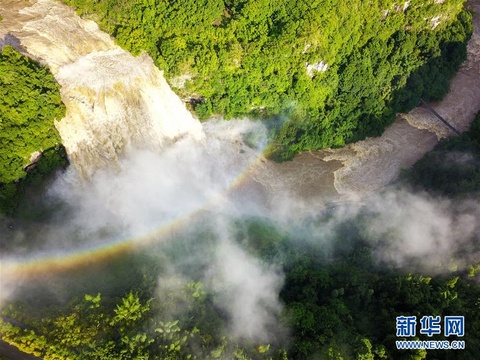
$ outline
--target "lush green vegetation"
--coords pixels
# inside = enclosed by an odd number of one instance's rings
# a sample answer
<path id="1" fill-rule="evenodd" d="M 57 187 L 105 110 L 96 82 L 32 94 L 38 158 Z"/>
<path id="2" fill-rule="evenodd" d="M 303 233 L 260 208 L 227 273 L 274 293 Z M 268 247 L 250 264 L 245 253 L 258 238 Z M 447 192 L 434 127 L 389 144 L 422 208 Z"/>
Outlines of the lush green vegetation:
<path id="1" fill-rule="evenodd" d="M 0 55 L 0 201 L 0 212 L 11 212 L 18 200 L 24 183 L 47 173 L 66 161 L 63 149 L 60 144 L 60 138 L 54 126 L 54 120 L 60 120 L 64 115 L 65 110 L 59 92 L 59 87 L 48 69 L 20 54 L 9 46 L 5 46 Z M 32 159 L 32 154 L 42 152 L 43 156 Z M 29 172 L 25 171 L 25 166 L 31 164 L 33 159 L 37 164 L 28 167 Z"/>
<path id="2" fill-rule="evenodd" d="M 236 340 L 224 334 L 228 316 L 215 306 L 215 292 L 201 283 L 194 265 L 182 277 L 182 285 L 159 294 L 157 287 L 163 264 L 157 260 L 141 259 L 142 269 L 123 259 L 107 265 L 104 272 L 119 271 L 115 291 L 90 292 L 72 299 L 66 304 L 43 304 L 15 301 L 2 309 L 2 314 L 25 324 L 24 330 L 5 319 L 0 320 L 0 337 L 27 352 L 49 359 L 303 359 L 315 358 L 350 359 L 473 359 L 480 351 L 480 329 L 478 261 L 464 270 L 431 277 L 414 268 L 408 270 L 386 267 L 373 259 L 373 246 L 362 230 L 367 219 L 364 215 L 338 225 L 329 247 L 314 243 L 306 235 L 286 233 L 262 218 L 236 220 L 236 242 L 265 265 L 280 264 L 287 278 L 280 294 L 284 307 L 282 322 L 292 331 L 290 343 L 279 341 L 267 344 Z M 213 114 L 269 116 L 276 136 L 270 154 L 284 159 L 301 150 L 329 146 L 338 146 L 370 134 L 378 134 L 397 112 L 415 106 L 420 96 L 430 99 L 440 98 L 448 88 L 448 80 L 465 56 L 465 42 L 471 32 L 470 15 L 460 10 L 462 1 L 452 0 L 443 4 L 412 0 L 407 10 L 394 9 L 392 1 L 296 2 L 286 1 L 189 1 L 65 0 L 100 22 L 122 45 L 135 52 L 147 50 L 183 96 L 194 98 L 195 110 L 202 118 Z M 39 178 L 64 160 L 52 121 L 64 112 L 55 82 L 47 70 L 6 46 L 0 58 L 1 98 L 0 205 L 11 210 L 20 185 Z M 480 189 L 480 116 L 469 133 L 444 141 L 404 175 L 402 186 L 454 197 L 476 197 Z M 465 315 L 465 351 L 396 351 L 395 317 L 402 315 Z M 161 250 L 181 263 L 182 249 L 194 247 L 197 257 L 207 251 L 212 239 L 207 231 Z M 24 172 L 32 152 L 42 149 L 44 154 L 34 171 Z M 88 274 L 89 280 L 78 283 L 101 287 L 114 281 L 103 281 L 97 273 Z M 323 61 L 329 69 L 308 74 L 305 63 L 314 64 Z M 433 30 L 431 20 L 441 11 L 446 18 Z M 329 217 L 317 219 L 319 229 Z M 189 76 L 181 87 L 181 75 Z"/>
<path id="3" fill-rule="evenodd" d="M 312 358 L 333 359 L 473 359 L 480 349 L 477 340 L 480 335 L 478 304 L 480 288 L 473 279 L 480 268 L 477 263 L 469 272 L 430 277 L 417 272 L 389 269 L 373 260 L 369 240 L 361 237 L 361 221 L 340 224 L 337 237 L 328 253 L 317 244 L 295 241 L 263 220 L 248 219 L 238 222 L 238 241 L 267 264 L 282 259 L 286 280 L 280 296 L 285 305 L 283 319 L 292 331 L 292 339 L 286 348 L 278 348 L 278 344 L 240 343 L 221 332 L 228 320 L 214 304 L 215 293 L 205 289 L 199 280 L 184 281 L 181 286 L 160 294 L 153 292 L 154 284 L 143 281 L 121 298 L 104 298 L 101 294 L 85 295 L 83 299 L 74 299 L 65 307 L 29 308 L 19 302 L 3 309 L 3 314 L 21 321 L 26 325 L 25 330 L 6 321 L 0 322 L 0 333 L 3 339 L 15 344 L 23 350 L 50 359 L 308 359 Z M 419 317 L 426 315 L 464 315 L 466 320 L 465 337 L 466 349 L 461 351 L 419 351 L 395 349 L 396 334 L 395 317 L 413 315 Z M 447 339 L 440 334 L 435 340 Z M 170 318 L 176 311 L 178 318 Z"/>
<path id="4" fill-rule="evenodd" d="M 274 135 L 268 154 L 277 159 L 286 159 L 303 150 L 343 145 L 370 135 L 378 135 L 394 118 L 396 112 L 405 111 L 417 105 L 421 96 L 427 99 L 439 99 L 449 90 L 449 80 L 465 57 L 465 45 L 472 31 L 471 15 L 462 10 L 463 0 L 436 1 L 413 0 L 401 5 L 392 0 L 363 1 L 359 0 L 326 1 L 252 0 L 189 0 L 175 1 L 153 0 L 110 0 L 106 1 L 82 0 L 64 0 L 78 9 L 79 13 L 100 23 L 102 28 L 114 36 L 120 45 L 135 53 L 146 50 L 165 73 L 171 84 L 182 97 L 189 98 L 200 118 L 221 114 L 228 118 L 246 115 L 268 119 Z M 317 70 L 307 68 L 316 65 Z"/>
<path id="5" fill-rule="evenodd" d="M 308 359 L 319 353 L 321 358 L 348 359 L 421 359 L 425 358 L 440 359 L 469 359 L 477 353 L 479 348 L 474 339 L 480 335 L 478 328 L 478 300 L 480 289 L 472 279 L 468 279 L 467 274 L 428 277 L 416 272 L 408 273 L 379 266 L 377 262 L 372 260 L 371 249 L 367 239 L 351 239 L 359 230 L 350 226 L 349 237 L 342 238 L 343 242 L 355 241 L 353 246 L 337 245 L 335 261 L 319 260 L 318 255 L 310 249 L 303 254 L 297 254 L 288 271 L 288 275 L 282 296 L 287 305 L 287 310 L 295 338 L 288 354 L 295 359 Z M 468 321 L 465 331 L 471 333 L 460 339 L 467 342 L 467 350 L 455 353 L 442 351 L 400 351 L 395 348 L 395 341 L 403 339 L 397 337 L 395 331 L 395 317 L 400 316 L 417 316 L 419 320 L 422 315 L 450 315 L 462 313 Z M 439 335 L 435 340 L 451 340 Z M 417 333 L 416 339 L 427 340 Z"/>
<path id="6" fill-rule="evenodd" d="M 294 341 L 287 354 L 293 358 L 303 359 L 320 354 L 320 358 L 365 359 L 424 359 L 469 359 L 477 356 L 480 347 L 475 340 L 480 334 L 480 318 L 478 310 L 480 295 L 478 276 L 480 269 L 480 259 L 476 256 L 474 262 L 462 270 L 442 270 L 443 275 L 431 276 L 423 274 L 412 264 L 410 271 L 379 266 L 378 260 L 372 260 L 372 248 L 370 240 L 361 235 L 368 216 L 361 215 L 354 221 L 349 220 L 339 225 L 337 239 L 328 257 L 311 245 L 296 249 L 288 258 L 293 259 L 286 267 L 287 279 L 282 294 L 293 331 Z M 479 113 L 468 131 L 460 136 L 447 138 L 440 142 L 433 151 L 427 154 L 409 170 L 404 172 L 397 185 L 415 192 L 427 192 L 434 196 L 447 197 L 454 200 L 477 199 L 480 192 L 480 116 Z M 468 344 L 466 350 L 449 352 L 434 350 L 408 351 L 395 349 L 395 317 L 406 314 L 419 317 L 425 314 L 440 315 L 451 315 L 463 313 L 468 322 L 463 340 Z M 478 232 L 463 251 L 469 254 L 478 254 Z M 456 268 L 454 259 L 443 259 L 451 262 L 452 269 Z M 447 339 L 441 335 L 436 340 Z"/>
<path id="7" fill-rule="evenodd" d="M 217 336 L 208 332 L 215 323 L 215 315 L 212 311 L 207 296 L 200 283 L 189 282 L 182 291 L 186 301 L 191 301 L 191 306 L 185 310 L 185 316 L 191 317 L 191 322 L 196 321 L 195 326 L 178 320 L 170 321 L 162 321 L 158 319 L 159 313 L 176 304 L 164 304 L 152 299 L 143 299 L 137 293 L 129 292 L 117 304 L 105 306 L 101 294 L 94 295 L 86 295 L 82 301 L 75 301 L 65 310 L 53 317 L 43 319 L 34 323 L 35 331 L 30 329 L 21 329 L 8 322 L 0 320 L 1 335 L 4 340 L 16 344 L 22 351 L 49 359 L 203 359 L 247 359 L 251 358 L 266 359 L 271 352 L 269 345 L 260 345 L 249 349 L 241 348 L 229 338 Z M 205 315 L 210 323 L 206 323 Z"/>
<path id="8" fill-rule="evenodd" d="M 272 141 L 266 153 L 277 159 L 286 159 L 303 150 L 341 145 L 371 135 L 380 134 L 384 126 L 392 121 L 396 112 L 416 106 L 421 95 L 426 99 L 439 99 L 448 89 L 448 81 L 465 56 L 465 43 L 471 33 L 471 16 L 462 10 L 463 0 L 453 0 L 440 4 L 422 1 L 410 1 L 408 8 L 401 9 L 390 1 L 376 1 L 369 3 L 356 0 L 345 1 L 340 4 L 322 1 L 300 3 L 283 0 L 243 1 L 221 1 L 215 0 L 174 2 L 151 0 L 112 0 L 100 2 L 89 0 L 65 0 L 77 7 L 82 14 L 93 17 L 123 46 L 135 53 L 147 50 L 180 94 L 189 99 L 201 119 L 216 113 L 227 117 L 247 115 L 264 118 L 272 131 Z M 57 85 L 48 70 L 15 52 L 7 45 L 0 56 L 0 80 L 1 84 L 0 131 L 0 212 L 11 212 L 19 198 L 21 184 L 28 174 L 24 170 L 34 152 L 44 152 L 40 174 L 66 162 L 52 120 L 62 118 L 64 111 Z M 316 64 L 320 70 L 307 71 L 307 66 Z M 432 22 L 438 15 L 441 22 L 433 29 Z"/>

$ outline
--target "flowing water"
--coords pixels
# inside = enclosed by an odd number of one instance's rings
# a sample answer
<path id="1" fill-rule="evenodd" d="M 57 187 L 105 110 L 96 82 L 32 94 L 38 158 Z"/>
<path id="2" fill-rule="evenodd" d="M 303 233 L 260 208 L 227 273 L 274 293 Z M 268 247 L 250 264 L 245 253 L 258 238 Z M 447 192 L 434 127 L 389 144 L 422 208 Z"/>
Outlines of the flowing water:
<path id="1" fill-rule="evenodd" d="M 159 149 L 187 134 L 199 139 L 203 136 L 200 123 L 192 117 L 180 100 L 172 91 L 147 55 L 134 57 L 117 47 L 109 36 L 99 30 L 94 22 L 81 19 L 70 8 L 50 0 L 23 2 L 4 0 L 0 6 L 4 19 L 0 25 L 0 33 L 4 43 L 12 44 L 51 68 L 57 80 L 62 86 L 62 97 L 67 107 L 67 116 L 56 124 L 72 163 L 83 176 L 88 177 L 97 169 L 117 163 L 118 157 L 130 148 L 145 147 Z M 292 161 L 280 164 L 263 159 L 249 170 L 248 181 L 244 182 L 243 191 L 253 188 L 265 194 L 270 202 L 279 192 L 298 197 L 309 207 L 327 202 L 358 199 L 387 184 L 396 178 L 402 168 L 407 168 L 436 145 L 437 140 L 450 134 L 449 130 L 427 109 L 419 107 L 407 114 L 400 114 L 394 124 L 387 129 L 381 137 L 367 139 L 340 149 L 318 151 L 301 154 Z M 474 33 L 468 47 L 468 59 L 452 82 L 451 91 L 443 101 L 432 104 L 433 108 L 461 131 L 466 129 L 480 107 L 480 65 L 479 3 L 472 1 L 467 4 L 474 13 Z"/>
<path id="2" fill-rule="evenodd" d="M 48 191 L 49 206 L 55 209 L 46 223 L 8 224 L 2 227 L 3 246 L 16 257 L 2 259 L 0 300 L 8 295 L 7 288 L 18 282 L 45 276 L 38 286 L 54 290 L 66 271 L 75 268 L 92 268 L 92 263 L 102 264 L 81 279 L 89 284 L 94 273 L 108 272 L 109 260 L 130 251 L 139 244 L 149 244 L 188 225 L 190 221 L 203 222 L 214 217 L 222 229 L 222 215 L 280 216 L 285 213 L 300 214 L 332 202 L 359 199 L 384 186 L 396 178 L 402 168 L 407 168 L 435 146 L 439 138 L 448 135 L 448 130 L 426 109 L 418 108 L 407 114 L 401 114 L 381 137 L 367 139 L 340 149 L 305 152 L 291 161 L 279 164 L 262 157 L 264 143 L 263 128 L 246 120 L 226 122 L 212 120 L 201 125 L 187 110 L 184 104 L 173 92 L 147 55 L 134 57 L 121 49 L 93 22 L 80 19 L 72 9 L 51 0 L 14 1 L 0 0 L 0 44 L 10 44 L 49 67 L 62 87 L 61 94 L 68 111 L 64 119 L 57 119 L 56 124 L 74 169 L 62 175 Z M 480 5 L 472 1 L 469 5 L 475 12 L 475 32 L 468 46 L 468 59 L 452 83 L 452 90 L 446 98 L 431 106 L 460 130 L 465 130 L 480 107 Z M 275 292 L 280 281 L 270 273 Z M 246 274 L 256 263 L 247 262 Z M 257 277 L 269 275 L 258 269 Z M 231 249 L 230 242 L 218 247 Z M 223 263 L 213 270 L 223 269 Z"/>
<path id="3" fill-rule="evenodd" d="M 199 139 L 203 136 L 200 124 L 187 110 L 185 106 L 169 87 L 162 74 L 147 55 L 135 57 L 118 47 L 108 35 L 100 31 L 94 22 L 80 19 L 71 8 L 50 0 L 40 0 L 31 2 L 3 1 L 0 10 L 5 19 L 0 25 L 5 43 L 12 44 L 30 56 L 48 66 L 61 86 L 61 95 L 67 110 L 66 117 L 55 122 L 71 162 L 84 178 L 90 177 L 95 170 L 117 164 L 118 157 L 130 149 L 144 147 L 158 150 L 186 135 L 193 136 Z"/>
<path id="4" fill-rule="evenodd" d="M 355 200 L 383 187 L 397 178 L 401 169 L 409 168 L 427 152 L 433 149 L 439 139 L 452 134 L 430 111 L 423 107 L 419 107 L 406 114 L 400 114 L 397 119 L 380 137 L 367 139 L 347 146 L 341 149 L 330 149 L 302 154 L 287 164 L 275 164 L 268 162 L 254 174 L 254 178 L 266 186 L 276 190 L 287 189 L 299 195 L 304 194 L 304 198 L 314 204 L 326 198 L 332 201 Z M 431 104 L 434 109 L 460 131 L 465 131 L 480 109 L 480 5 L 478 1 L 468 1 L 467 6 L 474 14 L 474 33 L 468 44 L 468 58 L 452 81 L 450 93 L 441 101 Z"/>

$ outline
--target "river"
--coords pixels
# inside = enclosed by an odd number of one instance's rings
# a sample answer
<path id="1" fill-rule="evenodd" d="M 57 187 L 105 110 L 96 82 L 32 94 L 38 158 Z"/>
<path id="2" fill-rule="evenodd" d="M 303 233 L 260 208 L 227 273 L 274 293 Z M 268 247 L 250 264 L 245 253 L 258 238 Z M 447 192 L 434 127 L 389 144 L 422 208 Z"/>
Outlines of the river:
<path id="1" fill-rule="evenodd" d="M 93 169 L 104 167 L 131 145 L 128 139 L 138 137 L 132 144 L 147 143 L 145 139 L 158 138 L 167 133 L 169 138 L 174 139 L 189 131 L 198 132 L 193 120 L 168 87 L 162 75 L 155 73 L 150 59 L 144 55 L 136 60 L 114 45 L 113 41 L 92 22 L 80 19 L 70 8 L 49 0 L 23 2 L 7 0 L 0 3 L 0 12 L 4 18 L 0 25 L 0 41 L 11 44 L 50 67 L 62 87 L 62 97 L 67 106 L 67 117 L 57 124 L 68 153 L 77 169 L 89 176 L 92 172 L 85 163 L 99 163 Z M 324 203 L 359 199 L 395 180 L 402 169 L 408 168 L 434 147 L 438 140 L 449 135 L 449 130 L 429 111 L 423 107 L 419 107 L 406 114 L 399 114 L 395 122 L 379 137 L 366 139 L 339 149 L 328 149 L 300 154 L 291 161 L 279 164 L 262 158 L 251 166 L 248 172 L 249 181 L 244 181 L 238 192 L 256 190 L 257 194 L 263 194 L 268 202 L 273 200 L 278 193 L 289 194 L 302 200 L 306 206 L 316 206 Z M 87 95 L 100 87 L 107 88 L 113 87 L 112 80 L 138 79 L 138 75 L 122 69 L 136 69 L 147 67 L 144 78 L 154 77 L 153 86 L 161 85 L 162 91 L 150 93 L 143 98 L 130 99 L 131 88 L 120 92 L 128 94 L 125 108 L 132 109 L 132 105 L 161 96 L 168 96 L 169 108 L 180 109 L 181 114 L 174 114 L 178 118 L 187 119 L 182 126 L 167 131 L 162 128 L 142 134 L 133 134 L 132 128 L 156 128 L 153 121 L 146 121 L 141 117 L 146 113 L 159 111 L 145 106 L 134 116 L 122 116 L 132 121 L 122 126 L 118 125 L 118 116 L 106 121 L 106 114 L 122 101 L 114 98 L 108 108 L 109 92 L 105 90 L 99 95 Z M 474 12 L 474 33 L 468 45 L 468 58 L 451 83 L 451 92 L 441 101 L 430 105 L 460 131 L 466 130 L 480 106 L 480 5 L 474 1 L 468 1 L 467 6 Z M 85 119 L 95 119 L 83 125 L 78 113 Z M 88 72 L 88 76 L 79 76 L 79 71 Z M 100 137 L 93 142 L 92 137 Z M 81 86 L 83 94 L 78 93 Z"/>
<path id="2" fill-rule="evenodd" d="M 385 130 L 382 136 L 357 142 L 340 149 L 329 149 L 301 154 L 292 161 L 280 164 L 266 162 L 252 174 L 253 178 L 276 192 L 285 188 L 313 204 L 320 203 L 326 198 L 333 201 L 357 200 L 388 184 L 396 179 L 402 169 L 407 169 L 434 147 L 441 138 L 453 134 L 429 111 L 423 107 L 418 107 L 406 114 L 399 114 L 395 122 Z M 466 131 L 480 108 L 480 5 L 478 1 L 467 1 L 467 8 L 473 11 L 474 33 L 468 44 L 468 58 L 452 81 L 450 91 L 443 100 L 430 105 L 460 131 Z"/>
<path id="3" fill-rule="evenodd" d="M 161 72 L 154 68 L 151 59 L 145 55 L 135 58 L 121 49 L 91 21 L 80 19 L 70 8 L 50 0 L 33 0 L 29 2 L 1 0 L 0 45 L 9 44 L 51 68 L 53 74 L 62 86 L 61 94 L 67 108 L 67 116 L 56 123 L 76 171 L 84 179 L 92 179 L 90 190 L 76 193 L 67 186 L 60 189 L 71 204 L 81 203 L 76 215 L 89 214 L 88 222 L 69 223 L 75 232 L 78 228 L 93 227 L 106 221 L 114 228 L 126 227 L 128 235 L 151 233 L 152 221 L 166 214 L 166 222 L 154 223 L 154 227 L 185 225 L 187 217 L 203 219 L 199 212 L 232 210 L 222 202 L 233 199 L 236 204 L 257 209 L 260 203 L 266 209 L 281 209 L 283 200 L 288 206 L 287 211 L 292 212 L 321 207 L 327 203 L 359 200 L 395 180 L 402 169 L 410 167 L 442 138 L 449 135 L 449 130 L 427 109 L 419 107 L 406 114 L 399 114 L 395 122 L 379 137 L 366 139 L 339 149 L 329 149 L 302 153 L 289 162 L 276 163 L 264 158 L 260 148 L 252 149 L 241 141 L 243 133 L 255 130 L 247 121 L 231 122 L 210 121 L 201 125 L 189 112 L 168 86 Z M 62 295 L 67 302 L 71 289 L 63 284 L 66 272 L 72 268 L 81 269 L 77 279 L 86 288 L 94 285 L 103 288 L 119 277 L 123 285 L 137 264 L 126 261 L 119 273 L 100 279 L 97 274 L 106 273 L 113 267 L 111 258 L 125 253 L 134 246 L 130 243 L 116 243 L 113 247 L 103 246 L 101 238 L 93 244 L 99 248 L 63 253 L 64 247 L 56 249 L 45 258 L 29 257 L 28 238 L 35 238 L 38 229 L 34 223 L 31 229 L 12 229 L 11 238 L 18 242 L 23 262 L 2 263 L 2 282 L 0 292 L 19 286 L 16 290 L 28 297 L 31 288 L 52 292 L 52 297 Z M 480 107 L 480 3 L 471 1 L 467 4 L 474 12 L 474 33 L 468 45 L 468 58 L 452 82 L 449 94 L 441 101 L 430 105 L 460 131 L 466 130 Z M 58 238 L 60 245 L 67 247 L 71 244 L 64 240 L 66 220 L 62 218 L 40 229 L 50 239 L 44 244 L 38 243 L 40 254 Z M 114 176 L 116 166 L 149 176 L 137 177 L 121 172 Z M 140 147 L 140 155 L 123 159 L 124 155 Z M 149 243 L 151 235 L 140 237 L 144 243 Z M 181 119 L 173 125 L 168 122 L 169 118 Z M 113 164 L 113 172 L 101 172 Z M 157 197 L 158 201 L 153 208 L 150 201 Z M 133 283 L 139 280 L 131 275 L 129 281 Z M 167 155 L 158 157 L 149 150 Z M 178 171 L 179 160 L 184 167 Z"/>

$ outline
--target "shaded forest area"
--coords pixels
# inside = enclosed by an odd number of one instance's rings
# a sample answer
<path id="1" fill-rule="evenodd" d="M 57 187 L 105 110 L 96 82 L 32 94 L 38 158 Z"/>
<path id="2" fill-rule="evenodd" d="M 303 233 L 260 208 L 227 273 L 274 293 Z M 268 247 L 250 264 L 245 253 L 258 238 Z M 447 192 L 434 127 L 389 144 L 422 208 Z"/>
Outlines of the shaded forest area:
<path id="1" fill-rule="evenodd" d="M 434 1 L 412 0 L 400 5 L 392 0 L 293 1 L 285 0 L 191 0 L 175 1 L 153 0 L 110 0 L 101 2 L 92 0 L 64 0 L 68 4 L 75 6 L 80 14 L 99 23 L 104 30 L 114 36 L 118 44 L 134 53 L 147 50 L 179 96 L 189 101 L 199 117 L 205 119 L 213 115 L 221 115 L 226 118 L 246 116 L 265 119 L 272 132 L 272 141 L 267 154 L 277 160 L 291 159 L 298 152 L 329 147 L 339 147 L 366 137 L 380 135 L 385 127 L 393 121 L 396 113 L 407 111 L 418 105 L 420 97 L 429 100 L 438 100 L 448 92 L 450 80 L 466 56 L 466 44 L 472 32 L 471 14 L 461 9 L 465 0 Z"/>

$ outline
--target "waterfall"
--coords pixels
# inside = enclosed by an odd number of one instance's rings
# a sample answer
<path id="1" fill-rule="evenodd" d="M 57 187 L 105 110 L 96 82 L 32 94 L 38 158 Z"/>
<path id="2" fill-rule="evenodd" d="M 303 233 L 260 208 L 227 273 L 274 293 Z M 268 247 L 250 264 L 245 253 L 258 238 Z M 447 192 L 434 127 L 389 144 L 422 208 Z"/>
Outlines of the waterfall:
<path id="1" fill-rule="evenodd" d="M 118 158 L 130 148 L 159 149 L 185 136 L 192 136 L 197 139 L 203 138 L 201 125 L 189 112 L 182 101 L 171 89 L 160 71 L 155 67 L 151 58 L 146 54 L 135 57 L 114 44 L 113 40 L 92 21 L 82 19 L 69 7 L 51 0 L 38 0 L 32 4 L 3 4 L 2 14 L 10 10 L 4 17 L 10 19 L 3 25 L 4 43 L 10 43 L 29 56 L 48 66 L 61 87 L 61 97 L 66 106 L 66 117 L 54 121 L 71 163 L 84 178 L 89 178 L 95 170 L 118 164 Z"/>
<path id="2" fill-rule="evenodd" d="M 151 59 L 146 54 L 136 58 L 120 49 L 116 48 L 110 50 L 95 52 L 82 57 L 73 63 L 61 67 L 55 77 L 62 86 L 62 97 L 67 109 L 66 117 L 55 124 L 69 155 L 70 160 L 83 176 L 89 176 L 94 169 L 102 168 L 109 164 L 116 164 L 119 156 L 129 148 L 159 148 L 184 136 L 191 135 L 201 138 L 201 124 L 191 116 L 182 102 L 169 87 L 162 74 L 154 65 Z"/>
<path id="3" fill-rule="evenodd" d="M 87 178 L 97 169 L 118 164 L 117 159 L 130 148 L 162 148 L 182 137 L 189 136 L 199 139 L 203 137 L 202 127 L 168 86 L 161 72 L 153 66 L 152 60 L 146 55 L 135 57 L 119 48 L 108 35 L 100 31 L 94 22 L 79 18 L 71 8 L 50 0 L 33 0 L 29 2 L 14 0 L 1 0 L 0 9 L 3 19 L 0 23 L 0 44 L 8 43 L 49 67 L 62 87 L 61 94 L 67 109 L 66 117 L 55 122 L 72 164 Z M 449 135 L 449 130 L 424 108 L 420 107 L 402 115 L 379 137 L 366 139 L 339 149 L 328 149 L 300 154 L 293 161 L 279 164 L 263 159 L 247 173 L 253 188 L 260 187 L 271 199 L 289 193 L 313 206 L 329 201 L 360 198 L 393 181 L 403 168 L 408 168 L 434 147 L 438 139 Z M 474 33 L 468 45 L 468 59 L 452 82 L 450 93 L 441 101 L 431 105 L 440 114 L 462 132 L 466 129 L 480 107 L 480 15 L 480 6 L 472 0 L 468 5 L 474 12 Z"/>

